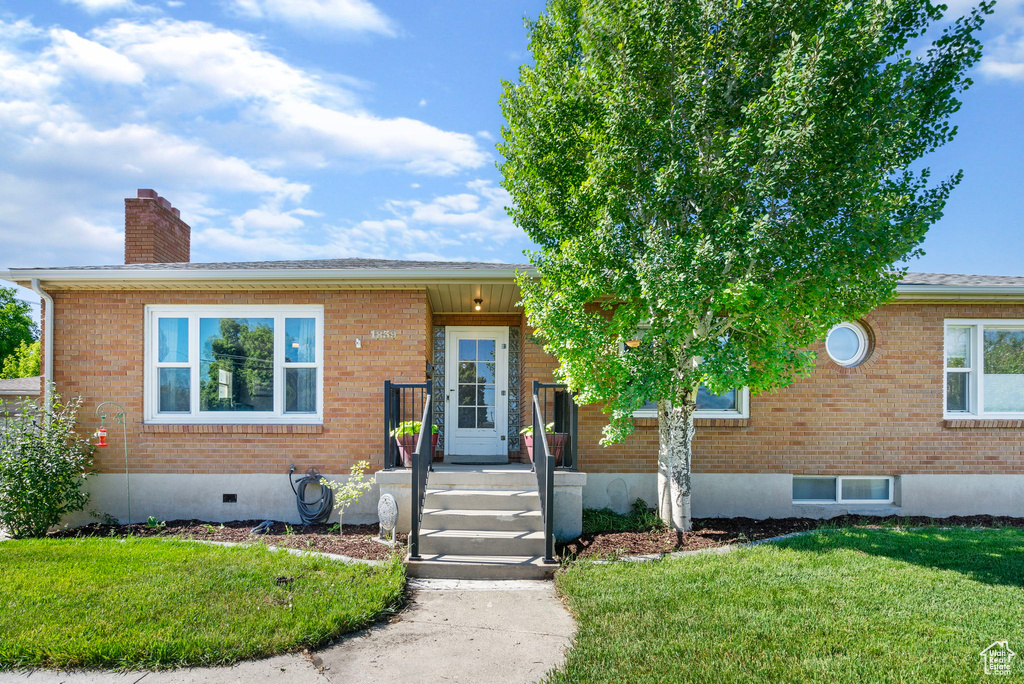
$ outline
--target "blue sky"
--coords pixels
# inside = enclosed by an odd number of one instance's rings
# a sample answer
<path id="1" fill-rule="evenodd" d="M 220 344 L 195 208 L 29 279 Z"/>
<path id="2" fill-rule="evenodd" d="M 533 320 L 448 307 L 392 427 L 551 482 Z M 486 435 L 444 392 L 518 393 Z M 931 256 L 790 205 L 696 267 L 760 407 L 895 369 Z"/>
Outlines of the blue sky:
<path id="1" fill-rule="evenodd" d="M 120 263 L 122 258 L 123 200 L 140 188 L 154 188 L 178 207 L 193 229 L 193 261 L 348 257 L 522 261 L 529 242 L 504 213 L 509 198 L 500 187 L 494 146 L 502 121 L 498 105 L 501 78 L 513 79 L 527 53 L 523 16 L 535 17 L 543 8 L 542 0 L 202 0 L 0 0 L 0 267 Z M 939 177 L 963 168 L 966 176 L 924 245 L 928 255 L 910 265 L 912 270 L 1024 275 L 1024 0 L 1003 0 L 982 35 L 987 51 L 956 120 L 959 138 L 927 160 Z M 948 15 L 966 10 L 972 3 L 954 0 Z"/>

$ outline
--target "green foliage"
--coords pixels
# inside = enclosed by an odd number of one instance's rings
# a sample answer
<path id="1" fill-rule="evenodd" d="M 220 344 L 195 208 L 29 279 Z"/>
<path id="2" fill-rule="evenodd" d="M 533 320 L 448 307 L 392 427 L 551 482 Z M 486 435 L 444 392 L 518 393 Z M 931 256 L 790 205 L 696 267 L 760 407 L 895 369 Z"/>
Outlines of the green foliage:
<path id="1" fill-rule="evenodd" d="M 0 379 L 18 378 L 39 376 L 41 367 L 41 344 L 39 340 L 29 343 L 22 341 L 12 354 L 2 359 L 2 368 L 0 368 Z"/>
<path id="2" fill-rule="evenodd" d="M 1024 642 L 1024 530 L 1014 530 L 933 529 L 845 529 L 820 532 L 723 554 L 705 554 L 645 563 L 573 563 L 556 581 L 577 622 L 578 632 L 564 664 L 544 681 L 553 683 L 590 682 L 761 682 L 859 684 L 863 682 L 921 683 L 985 681 L 979 653 L 996 639 L 1009 639 L 1011 646 Z M 1018 662 L 1012 677 L 1020 678 Z"/>
<path id="3" fill-rule="evenodd" d="M 393 437 L 399 437 L 411 435 L 418 435 L 421 431 L 421 421 L 414 420 L 400 422 L 389 434 Z M 435 425 L 431 425 L 431 434 L 438 434 L 438 427 Z"/>
<path id="4" fill-rule="evenodd" d="M 89 500 L 89 494 L 82 490 L 82 485 L 92 468 L 94 448 L 87 438 L 75 432 L 77 413 L 81 404 L 80 397 L 63 405 L 55 394 L 47 421 L 40 408 L 30 401 L 23 402 L 20 415 L 5 414 L 0 423 L 0 527 L 6 528 L 14 538 L 43 536 L 68 513 L 81 510 Z"/>
<path id="5" fill-rule="evenodd" d="M 18 349 L 22 343 L 31 344 L 38 336 L 38 328 L 30 316 L 31 308 L 29 304 L 17 298 L 15 288 L 0 287 L 0 362 L 4 361 Z M 8 377 L 23 377 L 21 376 L 4 376 Z"/>
<path id="6" fill-rule="evenodd" d="M 365 473 L 369 466 L 369 462 L 364 460 L 354 463 L 351 467 L 349 476 L 345 482 L 340 482 L 324 479 L 320 483 L 334 491 L 334 509 L 338 511 L 339 516 L 343 515 L 345 508 L 359 500 L 363 494 L 371 488 L 372 482 L 369 478 L 365 478 Z"/>
<path id="7" fill-rule="evenodd" d="M 620 514 L 608 508 L 600 509 L 583 509 L 583 517 L 582 530 L 584 534 L 604 532 L 638 532 L 664 530 L 665 522 L 653 511 L 649 509 L 644 501 L 638 498 L 633 504 L 630 514 Z"/>
<path id="8" fill-rule="evenodd" d="M 146 527 L 151 529 L 166 528 L 166 522 L 161 522 L 157 517 L 153 516 L 148 516 L 146 523 Z"/>
<path id="9" fill-rule="evenodd" d="M 271 410 L 273 389 L 273 354 L 274 335 L 272 327 L 261 323 L 250 325 L 247 319 L 224 318 L 220 320 L 220 336 L 210 342 L 213 361 L 209 363 L 205 379 L 201 380 L 200 397 L 202 411 Z M 229 378 L 228 384 L 223 386 L 221 371 Z"/>
<path id="10" fill-rule="evenodd" d="M 857 318 L 890 299 L 903 270 L 893 266 L 918 255 L 928 226 L 939 218 L 960 173 L 933 184 L 928 170 L 912 171 L 914 163 L 955 136 L 948 118 L 961 106 L 957 96 L 971 84 L 965 73 L 982 55 L 976 35 L 993 3 L 985 3 L 951 24 L 919 59 L 907 47 L 943 15 L 929 0 L 834 3 L 786 1 L 550 0 L 546 13 L 529 26 L 533 63 L 520 67 L 518 83 L 505 83 L 501 103 L 506 122 L 501 143 L 503 186 L 513 195 L 513 219 L 541 248 L 529 256 L 540 277 L 520 276 L 524 306 L 537 334 L 560 363 L 558 374 L 587 403 L 603 403 L 612 416 L 604 441 L 617 441 L 632 431 L 631 413 L 651 399 L 691 408 L 700 382 L 716 395 L 746 385 L 755 393 L 774 390 L 811 371 L 815 356 L 806 348 L 836 323 Z M 625 355 L 619 346 L 644 326 L 647 343 Z"/>
<path id="11" fill-rule="evenodd" d="M 521 429 L 520 432 L 521 435 L 526 435 L 533 436 L 534 432 L 534 426 L 531 424 Z M 554 429 L 554 422 L 550 422 L 545 425 L 545 432 L 548 433 L 552 432 Z"/>
<path id="12" fill-rule="evenodd" d="M 228 548 L 199 543 L 152 538 L 126 537 L 8 541 L 0 544 L 0 565 L 4 573 L 0 594 L 0 670 L 27 667 L 132 669 L 219 665 L 325 645 L 341 634 L 367 626 L 400 605 L 405 584 L 404 565 L 398 556 L 378 566 L 334 561 L 315 554 L 299 556 L 258 545 Z M 280 585 L 278 577 L 293 579 Z"/>

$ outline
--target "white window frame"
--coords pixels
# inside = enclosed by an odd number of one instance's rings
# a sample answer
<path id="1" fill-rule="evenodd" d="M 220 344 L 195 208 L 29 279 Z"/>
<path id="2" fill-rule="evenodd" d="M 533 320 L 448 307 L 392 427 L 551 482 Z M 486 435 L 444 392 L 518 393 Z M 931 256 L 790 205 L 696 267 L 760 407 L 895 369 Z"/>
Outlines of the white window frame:
<path id="1" fill-rule="evenodd" d="M 150 424 L 218 424 L 225 425 L 274 424 L 323 424 L 323 342 L 324 338 L 323 307 L 319 305 L 241 305 L 237 306 L 203 305 L 147 305 L 145 309 L 144 344 L 144 421 Z M 270 412 L 245 412 L 216 411 L 199 412 L 200 386 L 199 318 L 274 318 L 274 410 Z M 315 413 L 285 413 L 285 372 L 286 368 L 317 368 L 317 409 Z M 167 367 L 190 368 L 190 413 L 159 413 L 159 384 L 158 369 Z M 189 363 L 171 362 L 157 363 L 158 349 L 157 321 L 161 318 L 188 318 Z M 285 362 L 285 318 L 314 318 L 316 322 L 315 363 Z"/>
<path id="2" fill-rule="evenodd" d="M 870 340 L 864 327 L 860 324 L 856 322 L 842 322 L 832 327 L 825 336 L 825 347 L 826 355 L 835 363 L 840 366 L 849 368 L 857 366 L 865 360 L 870 350 Z M 841 328 L 845 328 L 854 332 L 858 339 L 858 352 L 851 360 L 845 361 L 841 361 L 835 358 L 828 349 L 828 337 L 835 331 Z"/>
<path id="3" fill-rule="evenodd" d="M 943 328 L 942 385 L 942 402 L 941 407 L 944 418 L 952 420 L 1015 419 L 1024 419 L 1024 412 L 987 412 L 983 410 L 984 384 L 984 332 L 986 327 L 1001 328 L 1018 328 L 1024 330 L 1024 319 L 945 319 Z M 948 369 L 946 365 L 948 360 L 947 331 L 949 327 L 964 327 L 971 328 L 971 350 L 970 367 L 966 369 Z M 968 411 L 947 411 L 948 388 L 947 381 L 948 372 L 968 373 Z"/>
<path id="4" fill-rule="evenodd" d="M 801 500 L 793 499 L 792 504 L 797 505 L 859 504 L 870 505 L 885 505 L 894 503 L 894 493 L 895 477 L 889 476 L 858 475 L 852 476 L 811 475 L 794 475 L 792 479 L 833 479 L 835 483 L 835 499 Z M 842 499 L 842 481 L 847 480 L 864 480 L 888 480 L 888 499 Z"/>
<path id="5" fill-rule="evenodd" d="M 749 387 L 737 388 L 736 405 L 736 409 L 732 410 L 698 409 L 694 411 L 694 419 L 745 419 L 749 418 Z M 634 418 L 658 418 L 658 411 L 655 407 L 654 409 L 638 409 L 632 413 Z"/>

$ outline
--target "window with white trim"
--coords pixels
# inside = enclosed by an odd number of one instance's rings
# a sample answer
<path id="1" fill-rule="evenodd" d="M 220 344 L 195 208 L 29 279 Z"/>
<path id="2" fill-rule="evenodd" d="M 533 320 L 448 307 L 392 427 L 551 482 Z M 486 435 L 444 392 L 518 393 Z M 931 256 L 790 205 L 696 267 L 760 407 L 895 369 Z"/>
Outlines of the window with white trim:
<path id="1" fill-rule="evenodd" d="M 318 423 L 322 421 L 323 308 L 319 306 L 227 306 L 147 306 L 145 416 L 148 423 Z"/>
<path id="2" fill-rule="evenodd" d="M 950 418 L 978 417 L 983 418 L 1024 418 L 1024 320 L 946 320 L 944 351 L 944 414 Z"/>
<path id="3" fill-rule="evenodd" d="M 894 477 L 836 476 L 793 476 L 792 488 L 794 504 L 884 504 L 893 502 Z"/>
<path id="4" fill-rule="evenodd" d="M 865 360 L 870 350 L 870 343 L 866 330 L 860 323 L 852 322 L 843 322 L 835 326 L 827 333 L 825 342 L 826 352 L 831 359 L 840 366 L 851 367 L 858 365 Z"/>
<path id="5" fill-rule="evenodd" d="M 732 390 L 722 395 L 714 395 L 702 385 L 698 387 L 697 406 L 694 414 L 694 418 L 711 418 L 744 419 L 749 417 L 749 392 L 746 387 Z M 657 402 L 651 401 L 645 403 L 643 407 L 633 413 L 633 417 L 640 418 L 658 418 Z"/>

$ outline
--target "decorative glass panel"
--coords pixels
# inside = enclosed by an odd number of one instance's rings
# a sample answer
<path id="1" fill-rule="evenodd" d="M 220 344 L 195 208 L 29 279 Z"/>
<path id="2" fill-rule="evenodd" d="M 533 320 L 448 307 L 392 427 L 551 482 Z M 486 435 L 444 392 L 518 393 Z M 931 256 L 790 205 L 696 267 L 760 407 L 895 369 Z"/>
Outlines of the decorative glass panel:
<path id="1" fill-rule="evenodd" d="M 201 318 L 199 326 L 200 336 L 200 411 L 253 411 L 270 412 L 274 410 L 274 320 L 270 318 Z"/>
<path id="2" fill-rule="evenodd" d="M 697 410 L 724 411 L 733 411 L 737 410 L 737 394 L 736 390 L 732 390 L 721 395 L 716 395 L 711 393 L 702 386 L 698 387 L 697 402 Z M 654 403 L 654 409 L 657 410 L 657 405 Z"/>
<path id="3" fill-rule="evenodd" d="M 793 501 L 836 501 L 836 478 L 797 477 L 793 477 Z"/>
<path id="4" fill-rule="evenodd" d="M 1024 329 L 1002 329 L 985 327 L 983 339 L 984 347 L 984 411 L 989 412 L 1024 412 Z"/>
<path id="5" fill-rule="evenodd" d="M 185 363 L 189 362 L 188 347 L 188 318 L 158 318 L 158 363 Z"/>
<path id="6" fill-rule="evenodd" d="M 847 500 L 860 500 L 887 501 L 890 497 L 889 487 L 890 481 L 884 478 L 842 478 L 841 483 L 842 499 Z"/>
<path id="7" fill-rule="evenodd" d="M 969 411 L 969 378 L 970 374 L 966 372 L 947 372 L 946 387 L 946 410 L 952 412 L 964 412 Z"/>
<path id="8" fill-rule="evenodd" d="M 285 318 L 285 362 L 300 363 L 316 363 L 316 318 Z"/>
<path id="9" fill-rule="evenodd" d="M 971 349 L 972 327 L 948 327 L 946 331 L 946 368 L 969 368 L 971 364 Z"/>
<path id="10" fill-rule="evenodd" d="M 316 413 L 317 407 L 317 368 L 285 368 L 285 413 Z"/>
<path id="11" fill-rule="evenodd" d="M 190 409 L 190 380 L 191 368 L 159 368 L 159 399 L 158 412 L 163 413 L 188 413 Z"/>

